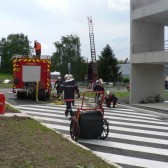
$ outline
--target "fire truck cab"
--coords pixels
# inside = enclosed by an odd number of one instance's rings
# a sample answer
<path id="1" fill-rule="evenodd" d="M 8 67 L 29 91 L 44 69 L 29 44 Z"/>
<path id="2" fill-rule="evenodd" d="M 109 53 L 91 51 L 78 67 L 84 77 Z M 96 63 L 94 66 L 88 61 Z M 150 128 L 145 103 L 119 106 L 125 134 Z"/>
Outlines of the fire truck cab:
<path id="1" fill-rule="evenodd" d="M 20 56 L 16 55 L 18 56 L 13 56 L 12 60 L 13 62 L 13 92 L 15 92 L 17 96 L 17 98 L 30 98 L 34 99 L 38 97 L 39 100 L 43 100 L 49 97 L 50 93 L 50 72 L 51 62 L 49 57 L 44 58 L 42 59 L 34 57 L 26 57 Z"/>

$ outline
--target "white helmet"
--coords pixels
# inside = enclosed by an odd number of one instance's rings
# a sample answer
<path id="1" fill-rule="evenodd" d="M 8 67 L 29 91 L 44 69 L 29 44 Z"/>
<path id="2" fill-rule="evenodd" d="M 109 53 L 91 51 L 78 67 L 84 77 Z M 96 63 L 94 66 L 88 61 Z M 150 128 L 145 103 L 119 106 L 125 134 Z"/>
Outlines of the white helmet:
<path id="1" fill-rule="evenodd" d="M 69 74 L 66 74 L 64 78 L 66 79 L 64 80 L 69 80 L 73 79 L 73 75 Z"/>
<path id="2" fill-rule="evenodd" d="M 65 81 L 69 75 L 67 73 L 64 77 Z"/>
<path id="3" fill-rule="evenodd" d="M 73 80 L 73 75 L 71 74 L 69 74 L 71 80 L 72 78 Z"/>

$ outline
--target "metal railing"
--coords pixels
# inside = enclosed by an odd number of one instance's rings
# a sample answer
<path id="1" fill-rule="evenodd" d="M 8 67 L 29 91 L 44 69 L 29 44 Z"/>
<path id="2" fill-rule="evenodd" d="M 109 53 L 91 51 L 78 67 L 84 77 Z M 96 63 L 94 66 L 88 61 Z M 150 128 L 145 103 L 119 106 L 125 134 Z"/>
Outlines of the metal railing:
<path id="1" fill-rule="evenodd" d="M 132 0 L 132 5 L 131 3 L 132 9 L 133 10 L 146 6 L 159 1 L 161 0 Z"/>
<path id="2" fill-rule="evenodd" d="M 161 42 L 155 42 L 143 44 L 135 45 L 132 46 L 132 52 L 133 54 L 138 53 L 152 52 L 161 51 L 168 51 L 168 40 Z"/>

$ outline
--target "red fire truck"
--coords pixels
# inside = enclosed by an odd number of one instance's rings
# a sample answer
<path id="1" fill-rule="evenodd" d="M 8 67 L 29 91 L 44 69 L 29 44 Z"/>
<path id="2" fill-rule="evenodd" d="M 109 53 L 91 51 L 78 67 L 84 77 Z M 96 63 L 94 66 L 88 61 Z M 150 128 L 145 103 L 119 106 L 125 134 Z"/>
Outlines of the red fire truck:
<path id="1" fill-rule="evenodd" d="M 51 88 L 50 83 L 50 72 L 51 62 L 49 57 L 43 58 L 43 59 L 32 57 L 13 56 L 12 60 L 13 62 L 13 92 L 15 92 L 17 96 L 17 98 L 30 98 L 34 99 L 43 100 L 49 97 Z"/>

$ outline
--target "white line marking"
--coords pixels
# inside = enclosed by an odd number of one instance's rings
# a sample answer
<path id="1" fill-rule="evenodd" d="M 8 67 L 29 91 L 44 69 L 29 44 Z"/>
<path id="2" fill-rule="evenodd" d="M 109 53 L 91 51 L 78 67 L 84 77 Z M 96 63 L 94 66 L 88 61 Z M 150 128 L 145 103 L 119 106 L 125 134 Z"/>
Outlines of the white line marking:
<path id="1" fill-rule="evenodd" d="M 155 138 L 141 137 L 143 136 L 140 137 L 132 135 L 119 134 L 115 133 L 109 133 L 108 137 L 116 138 L 130 140 L 142 142 L 146 142 L 159 144 L 168 145 L 168 140 L 159 139 Z"/>
<path id="2" fill-rule="evenodd" d="M 150 168 L 168 168 L 168 163 L 166 162 L 157 161 L 144 159 L 132 157 L 120 155 L 111 154 L 105 153 L 94 151 L 94 153 L 95 153 L 102 158 L 107 159 L 108 157 L 109 161 L 114 161 L 112 162 L 123 164 L 135 166 Z"/>
<path id="3" fill-rule="evenodd" d="M 146 147 L 137 145 L 127 144 L 115 142 L 108 141 L 104 141 L 95 139 L 96 140 L 91 139 L 87 140 L 88 139 L 82 140 L 79 139 L 79 143 L 80 142 L 88 144 L 98 145 L 106 147 L 109 147 L 121 149 L 134 151 L 141 152 L 149 153 L 154 154 L 163 155 L 167 156 L 168 154 L 168 150 L 164 149 L 162 149 L 151 147 Z"/>
<path id="4" fill-rule="evenodd" d="M 112 124 L 116 124 L 130 126 L 135 126 L 140 128 L 138 129 L 143 128 L 150 128 L 157 129 L 168 130 L 168 127 L 157 126 L 151 125 L 149 124 L 151 123 L 147 124 L 140 124 L 136 123 L 138 124 L 132 123 L 128 123 L 123 121 L 123 122 L 116 121 L 112 121 Z"/>

